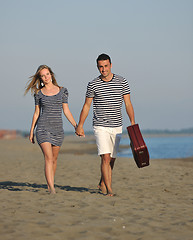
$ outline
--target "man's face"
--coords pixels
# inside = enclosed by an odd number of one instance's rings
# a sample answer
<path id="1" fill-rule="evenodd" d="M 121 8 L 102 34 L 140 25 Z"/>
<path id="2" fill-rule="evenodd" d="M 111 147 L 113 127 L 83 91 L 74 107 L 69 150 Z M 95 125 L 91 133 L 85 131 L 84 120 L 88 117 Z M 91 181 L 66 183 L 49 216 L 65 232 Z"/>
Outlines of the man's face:
<path id="1" fill-rule="evenodd" d="M 101 73 L 102 77 L 108 77 L 111 72 L 112 65 L 109 60 L 101 60 L 100 62 L 99 60 L 97 66 L 100 73 Z"/>

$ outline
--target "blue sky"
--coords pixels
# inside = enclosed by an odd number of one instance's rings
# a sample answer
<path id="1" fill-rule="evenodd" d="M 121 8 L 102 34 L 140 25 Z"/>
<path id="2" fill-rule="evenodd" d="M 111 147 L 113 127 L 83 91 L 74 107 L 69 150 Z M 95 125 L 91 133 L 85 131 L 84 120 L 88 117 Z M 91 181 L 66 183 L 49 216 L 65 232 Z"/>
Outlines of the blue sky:
<path id="1" fill-rule="evenodd" d="M 111 56 L 113 65 L 112 71 L 127 78 L 131 89 L 131 97 L 135 112 L 136 118 L 142 129 L 177 129 L 193 127 L 193 0 L 187 0 L 100 0 L 96 1 L 88 0 L 54 0 L 35 0 L 31 1 L 25 0 L 10 0 L 6 1 L 0 0 L 0 27 L 1 31 L 0 46 L 1 58 L 0 56 L 1 76 L 0 101 L 1 116 L 0 121 L 0 129 L 11 129 L 26 130 L 30 128 L 34 107 L 34 100 L 30 93 L 24 97 L 24 88 L 30 76 L 34 74 L 39 65 L 46 64 L 50 66 L 55 73 L 59 84 L 68 88 L 69 94 L 69 107 L 77 122 L 84 101 L 87 83 L 99 75 L 96 65 L 96 59 L 99 54 L 104 52 Z M 92 109 L 85 124 L 85 130 L 92 130 Z M 123 106 L 124 127 L 130 124 Z M 64 130 L 69 131 L 73 130 L 70 124 L 64 119 Z"/>

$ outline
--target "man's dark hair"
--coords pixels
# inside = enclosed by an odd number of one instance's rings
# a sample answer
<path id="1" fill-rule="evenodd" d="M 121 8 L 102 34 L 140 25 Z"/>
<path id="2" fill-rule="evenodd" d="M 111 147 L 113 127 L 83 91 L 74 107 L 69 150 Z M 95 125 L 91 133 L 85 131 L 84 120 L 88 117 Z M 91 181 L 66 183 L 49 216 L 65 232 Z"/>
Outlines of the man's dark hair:
<path id="1" fill-rule="evenodd" d="M 110 64 L 111 63 L 111 59 L 108 55 L 103 53 L 104 54 L 100 54 L 97 59 L 96 61 L 98 65 L 98 61 L 105 60 L 109 60 Z"/>

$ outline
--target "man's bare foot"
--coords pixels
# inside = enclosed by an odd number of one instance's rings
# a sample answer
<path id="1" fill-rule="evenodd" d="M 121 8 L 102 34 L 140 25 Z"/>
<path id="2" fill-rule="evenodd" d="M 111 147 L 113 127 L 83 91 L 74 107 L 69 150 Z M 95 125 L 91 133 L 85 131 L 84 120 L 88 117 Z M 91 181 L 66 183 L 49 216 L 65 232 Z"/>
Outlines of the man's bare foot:
<path id="1" fill-rule="evenodd" d="M 114 196 L 113 191 L 112 193 L 112 189 L 108 189 L 107 194 L 105 195 L 110 196 L 112 196 L 110 197 Z"/>
<path id="2" fill-rule="evenodd" d="M 100 191 L 104 194 L 107 194 L 107 190 L 105 185 L 103 184 L 101 185 L 99 185 L 97 186 Z"/>
<path id="3" fill-rule="evenodd" d="M 107 194 L 107 190 L 105 185 L 101 185 L 100 188 L 100 189 L 103 194 Z"/>
<path id="4" fill-rule="evenodd" d="M 102 181 L 102 176 L 97 187 L 100 188 Z M 104 182 L 103 183 L 104 185 Z"/>
<path id="5" fill-rule="evenodd" d="M 112 193 L 107 193 L 106 196 L 114 197 L 113 196 L 115 195 Z"/>

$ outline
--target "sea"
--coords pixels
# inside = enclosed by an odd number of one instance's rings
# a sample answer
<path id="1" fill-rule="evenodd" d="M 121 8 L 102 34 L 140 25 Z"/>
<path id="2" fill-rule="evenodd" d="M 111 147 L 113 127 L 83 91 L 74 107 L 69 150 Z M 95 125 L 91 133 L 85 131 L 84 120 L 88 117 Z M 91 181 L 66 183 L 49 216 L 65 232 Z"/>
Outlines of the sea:
<path id="1" fill-rule="evenodd" d="M 162 136 L 144 137 L 145 142 L 148 148 L 150 159 L 159 159 L 178 158 L 182 158 L 193 157 L 193 137 L 192 135 L 190 136 Z M 130 148 L 120 148 L 120 150 L 118 154 L 119 157 L 132 157 L 132 152 Z M 129 145 L 130 143 L 129 137 L 122 137 L 120 144 L 121 145 Z"/>

